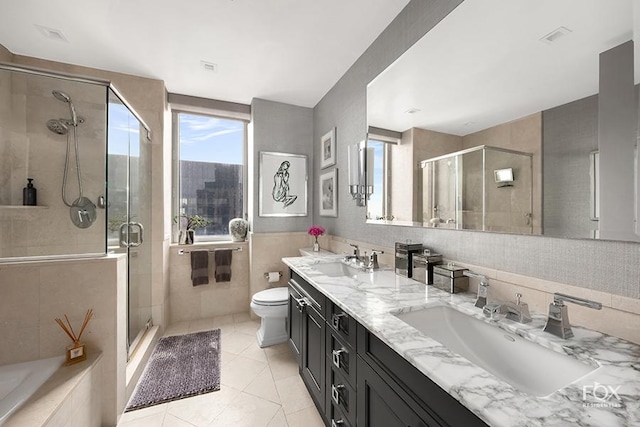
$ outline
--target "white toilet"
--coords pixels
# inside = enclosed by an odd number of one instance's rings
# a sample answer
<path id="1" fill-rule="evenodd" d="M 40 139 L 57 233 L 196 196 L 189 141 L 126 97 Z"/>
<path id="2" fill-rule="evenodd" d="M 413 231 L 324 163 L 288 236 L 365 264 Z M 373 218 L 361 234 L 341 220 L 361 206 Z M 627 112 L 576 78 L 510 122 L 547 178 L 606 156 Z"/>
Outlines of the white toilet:
<path id="1" fill-rule="evenodd" d="M 253 295 L 250 306 L 254 313 L 261 318 L 261 326 L 257 333 L 258 343 L 260 347 L 265 347 L 285 342 L 288 338 L 286 326 L 286 320 L 288 312 L 288 299 L 289 295 L 287 286 L 263 290 Z"/>

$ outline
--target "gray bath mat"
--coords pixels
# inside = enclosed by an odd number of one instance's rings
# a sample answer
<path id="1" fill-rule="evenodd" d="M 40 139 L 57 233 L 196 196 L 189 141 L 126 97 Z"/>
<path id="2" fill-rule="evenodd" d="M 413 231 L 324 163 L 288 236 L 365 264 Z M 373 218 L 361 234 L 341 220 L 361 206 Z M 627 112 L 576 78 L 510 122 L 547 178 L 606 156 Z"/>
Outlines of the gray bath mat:
<path id="1" fill-rule="evenodd" d="M 158 342 L 125 410 L 126 412 L 184 398 L 220 390 L 220 329 L 177 336 L 162 337 Z"/>

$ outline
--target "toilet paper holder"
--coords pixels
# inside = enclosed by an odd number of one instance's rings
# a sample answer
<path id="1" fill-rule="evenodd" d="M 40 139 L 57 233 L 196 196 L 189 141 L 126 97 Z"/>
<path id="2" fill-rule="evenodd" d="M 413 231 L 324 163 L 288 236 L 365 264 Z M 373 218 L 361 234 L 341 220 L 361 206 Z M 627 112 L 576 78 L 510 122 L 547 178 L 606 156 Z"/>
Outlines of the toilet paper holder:
<path id="1" fill-rule="evenodd" d="M 264 278 L 269 280 L 270 272 L 265 272 L 264 274 Z M 282 278 L 283 274 L 282 271 L 278 271 L 279 278 Z M 273 273 L 275 273 L 276 272 L 271 272 Z"/>

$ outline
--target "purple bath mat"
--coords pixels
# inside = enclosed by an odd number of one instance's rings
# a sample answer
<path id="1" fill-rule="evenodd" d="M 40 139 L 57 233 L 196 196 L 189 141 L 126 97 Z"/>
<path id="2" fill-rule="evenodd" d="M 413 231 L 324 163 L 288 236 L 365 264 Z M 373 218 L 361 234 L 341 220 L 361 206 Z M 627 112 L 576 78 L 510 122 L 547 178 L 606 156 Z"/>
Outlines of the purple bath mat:
<path id="1" fill-rule="evenodd" d="M 164 337 L 159 340 L 124 412 L 126 412 L 180 399 L 220 390 L 220 329 L 182 335 Z"/>

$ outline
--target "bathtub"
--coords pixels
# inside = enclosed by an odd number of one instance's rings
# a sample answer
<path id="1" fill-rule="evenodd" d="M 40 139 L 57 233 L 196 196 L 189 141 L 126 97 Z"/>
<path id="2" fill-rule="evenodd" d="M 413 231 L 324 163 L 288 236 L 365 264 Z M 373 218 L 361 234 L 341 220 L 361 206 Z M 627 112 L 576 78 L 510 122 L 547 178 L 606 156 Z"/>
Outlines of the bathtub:
<path id="1" fill-rule="evenodd" d="M 65 355 L 56 357 L 9 365 L 4 365 L 0 366 L 0 425 L 2 425 L 10 415 L 14 412 L 56 371 L 62 366 L 65 361 Z"/>

